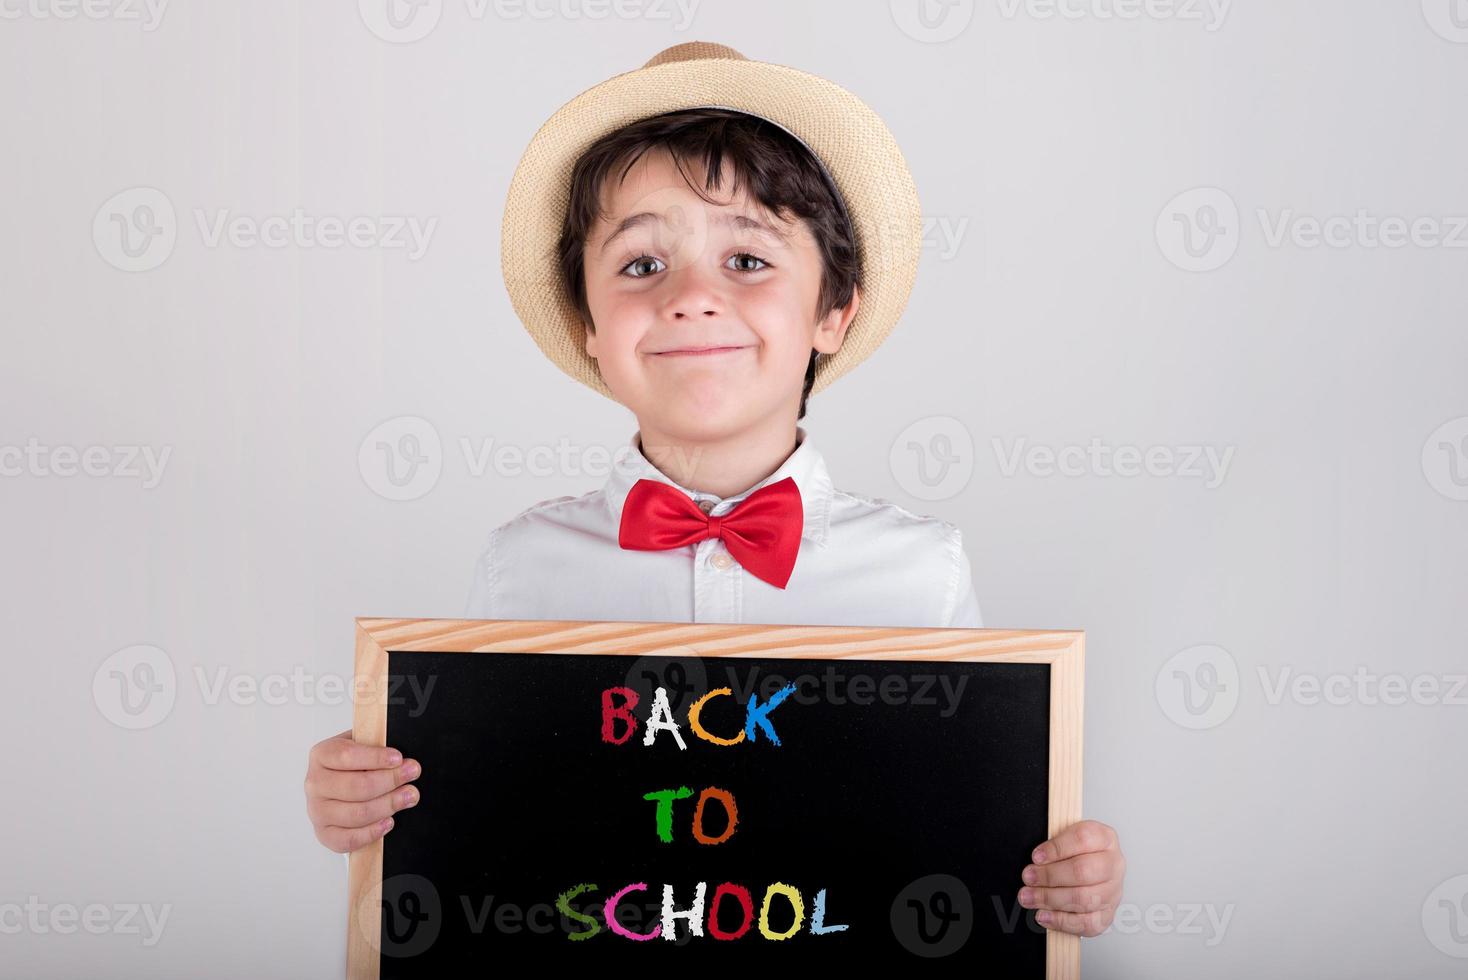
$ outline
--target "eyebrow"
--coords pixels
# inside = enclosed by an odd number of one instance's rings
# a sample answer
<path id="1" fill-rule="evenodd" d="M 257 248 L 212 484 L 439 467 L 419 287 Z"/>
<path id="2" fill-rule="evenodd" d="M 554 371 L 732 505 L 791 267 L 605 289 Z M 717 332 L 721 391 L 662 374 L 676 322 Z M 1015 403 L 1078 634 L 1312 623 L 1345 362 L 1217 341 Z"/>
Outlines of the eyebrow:
<path id="1" fill-rule="evenodd" d="M 767 234 L 782 242 L 789 241 L 786 236 L 766 223 L 746 214 L 740 213 L 725 214 L 712 219 L 717 223 L 731 225 L 740 230 L 749 229 Z M 603 252 L 622 234 L 641 225 L 653 222 L 668 223 L 662 215 L 651 212 L 639 212 L 622 220 L 613 232 L 605 240 L 598 249 L 599 253 Z"/>

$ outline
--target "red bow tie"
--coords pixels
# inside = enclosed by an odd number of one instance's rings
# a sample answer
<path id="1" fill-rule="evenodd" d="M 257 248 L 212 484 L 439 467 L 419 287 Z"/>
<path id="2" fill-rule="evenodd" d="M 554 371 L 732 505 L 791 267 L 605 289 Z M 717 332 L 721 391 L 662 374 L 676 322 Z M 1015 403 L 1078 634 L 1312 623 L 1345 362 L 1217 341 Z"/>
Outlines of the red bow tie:
<path id="1" fill-rule="evenodd" d="M 731 555 L 751 574 L 784 590 L 794 568 L 803 526 L 803 508 L 798 488 L 792 477 L 788 477 L 754 491 L 724 516 L 707 516 L 685 493 L 667 483 L 640 478 L 631 489 L 622 510 L 619 537 L 621 548 L 634 550 L 666 550 L 713 538 L 722 538 Z"/>

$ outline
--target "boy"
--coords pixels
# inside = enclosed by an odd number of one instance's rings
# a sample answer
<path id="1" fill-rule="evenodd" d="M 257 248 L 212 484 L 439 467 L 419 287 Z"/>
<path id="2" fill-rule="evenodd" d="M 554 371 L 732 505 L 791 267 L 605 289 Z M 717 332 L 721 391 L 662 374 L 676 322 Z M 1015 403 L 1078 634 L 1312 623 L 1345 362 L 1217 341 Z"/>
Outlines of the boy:
<path id="1" fill-rule="evenodd" d="M 830 82 L 786 68 L 748 61 L 730 48 L 695 41 L 666 50 L 643 67 L 590 89 L 558 111 L 532 140 L 511 183 L 503 229 L 502 266 L 515 310 L 541 349 L 565 372 L 630 409 L 639 423 L 624 457 L 597 491 L 539 502 L 494 530 L 475 569 L 467 613 L 470 618 L 980 627 L 980 612 L 958 527 L 884 501 L 837 490 L 800 421 L 808 398 L 869 355 L 893 327 L 914 281 L 920 241 L 920 207 L 902 156 L 886 127 L 868 107 Z M 390 830 L 393 811 L 417 803 L 418 763 L 390 749 L 355 745 L 347 732 L 314 747 L 307 782 L 308 807 L 320 841 L 339 852 L 359 848 Z M 1113 830 L 1085 820 L 1037 847 L 1018 898 L 1046 926 L 1089 936 L 1106 930 L 1119 900 L 1125 865 Z"/>

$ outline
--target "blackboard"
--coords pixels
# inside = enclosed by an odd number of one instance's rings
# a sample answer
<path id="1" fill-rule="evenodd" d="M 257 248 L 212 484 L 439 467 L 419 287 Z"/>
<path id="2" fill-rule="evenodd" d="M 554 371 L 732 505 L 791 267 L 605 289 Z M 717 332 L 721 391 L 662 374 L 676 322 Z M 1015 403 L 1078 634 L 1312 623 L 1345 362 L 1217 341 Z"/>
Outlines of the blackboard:
<path id="1" fill-rule="evenodd" d="M 360 620 L 358 682 L 380 696 L 358 700 L 359 739 L 390 745 L 423 762 L 420 805 L 399 814 L 391 834 L 354 855 L 351 975 L 388 978 L 457 975 L 497 962 L 608 969 L 730 971 L 905 964 L 944 975 L 1034 977 L 1073 975 L 1075 954 L 1015 902 L 1029 851 L 1055 831 L 1057 785 L 1078 812 L 1079 730 L 1079 683 L 1081 635 L 1074 632 Z"/>

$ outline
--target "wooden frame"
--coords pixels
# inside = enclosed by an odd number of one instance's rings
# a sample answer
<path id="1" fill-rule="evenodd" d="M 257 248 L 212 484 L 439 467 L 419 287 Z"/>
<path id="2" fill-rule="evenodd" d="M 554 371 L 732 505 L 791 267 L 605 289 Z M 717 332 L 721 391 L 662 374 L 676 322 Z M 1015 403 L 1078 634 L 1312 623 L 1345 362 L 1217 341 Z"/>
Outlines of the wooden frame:
<path id="1" fill-rule="evenodd" d="M 357 618 L 356 625 L 354 740 L 377 746 L 386 745 L 388 651 L 660 655 L 676 657 L 787 657 L 791 658 L 1045 663 L 1051 667 L 1048 832 L 1051 836 L 1081 819 L 1084 635 L 1081 631 L 851 627 L 613 622 Z M 377 980 L 381 969 L 377 945 L 367 934 L 368 922 L 379 922 L 376 889 L 380 889 L 383 861 L 382 837 L 349 856 L 348 976 L 354 980 Z M 1047 980 L 1076 980 L 1079 976 L 1079 937 L 1050 930 L 1046 937 Z"/>

